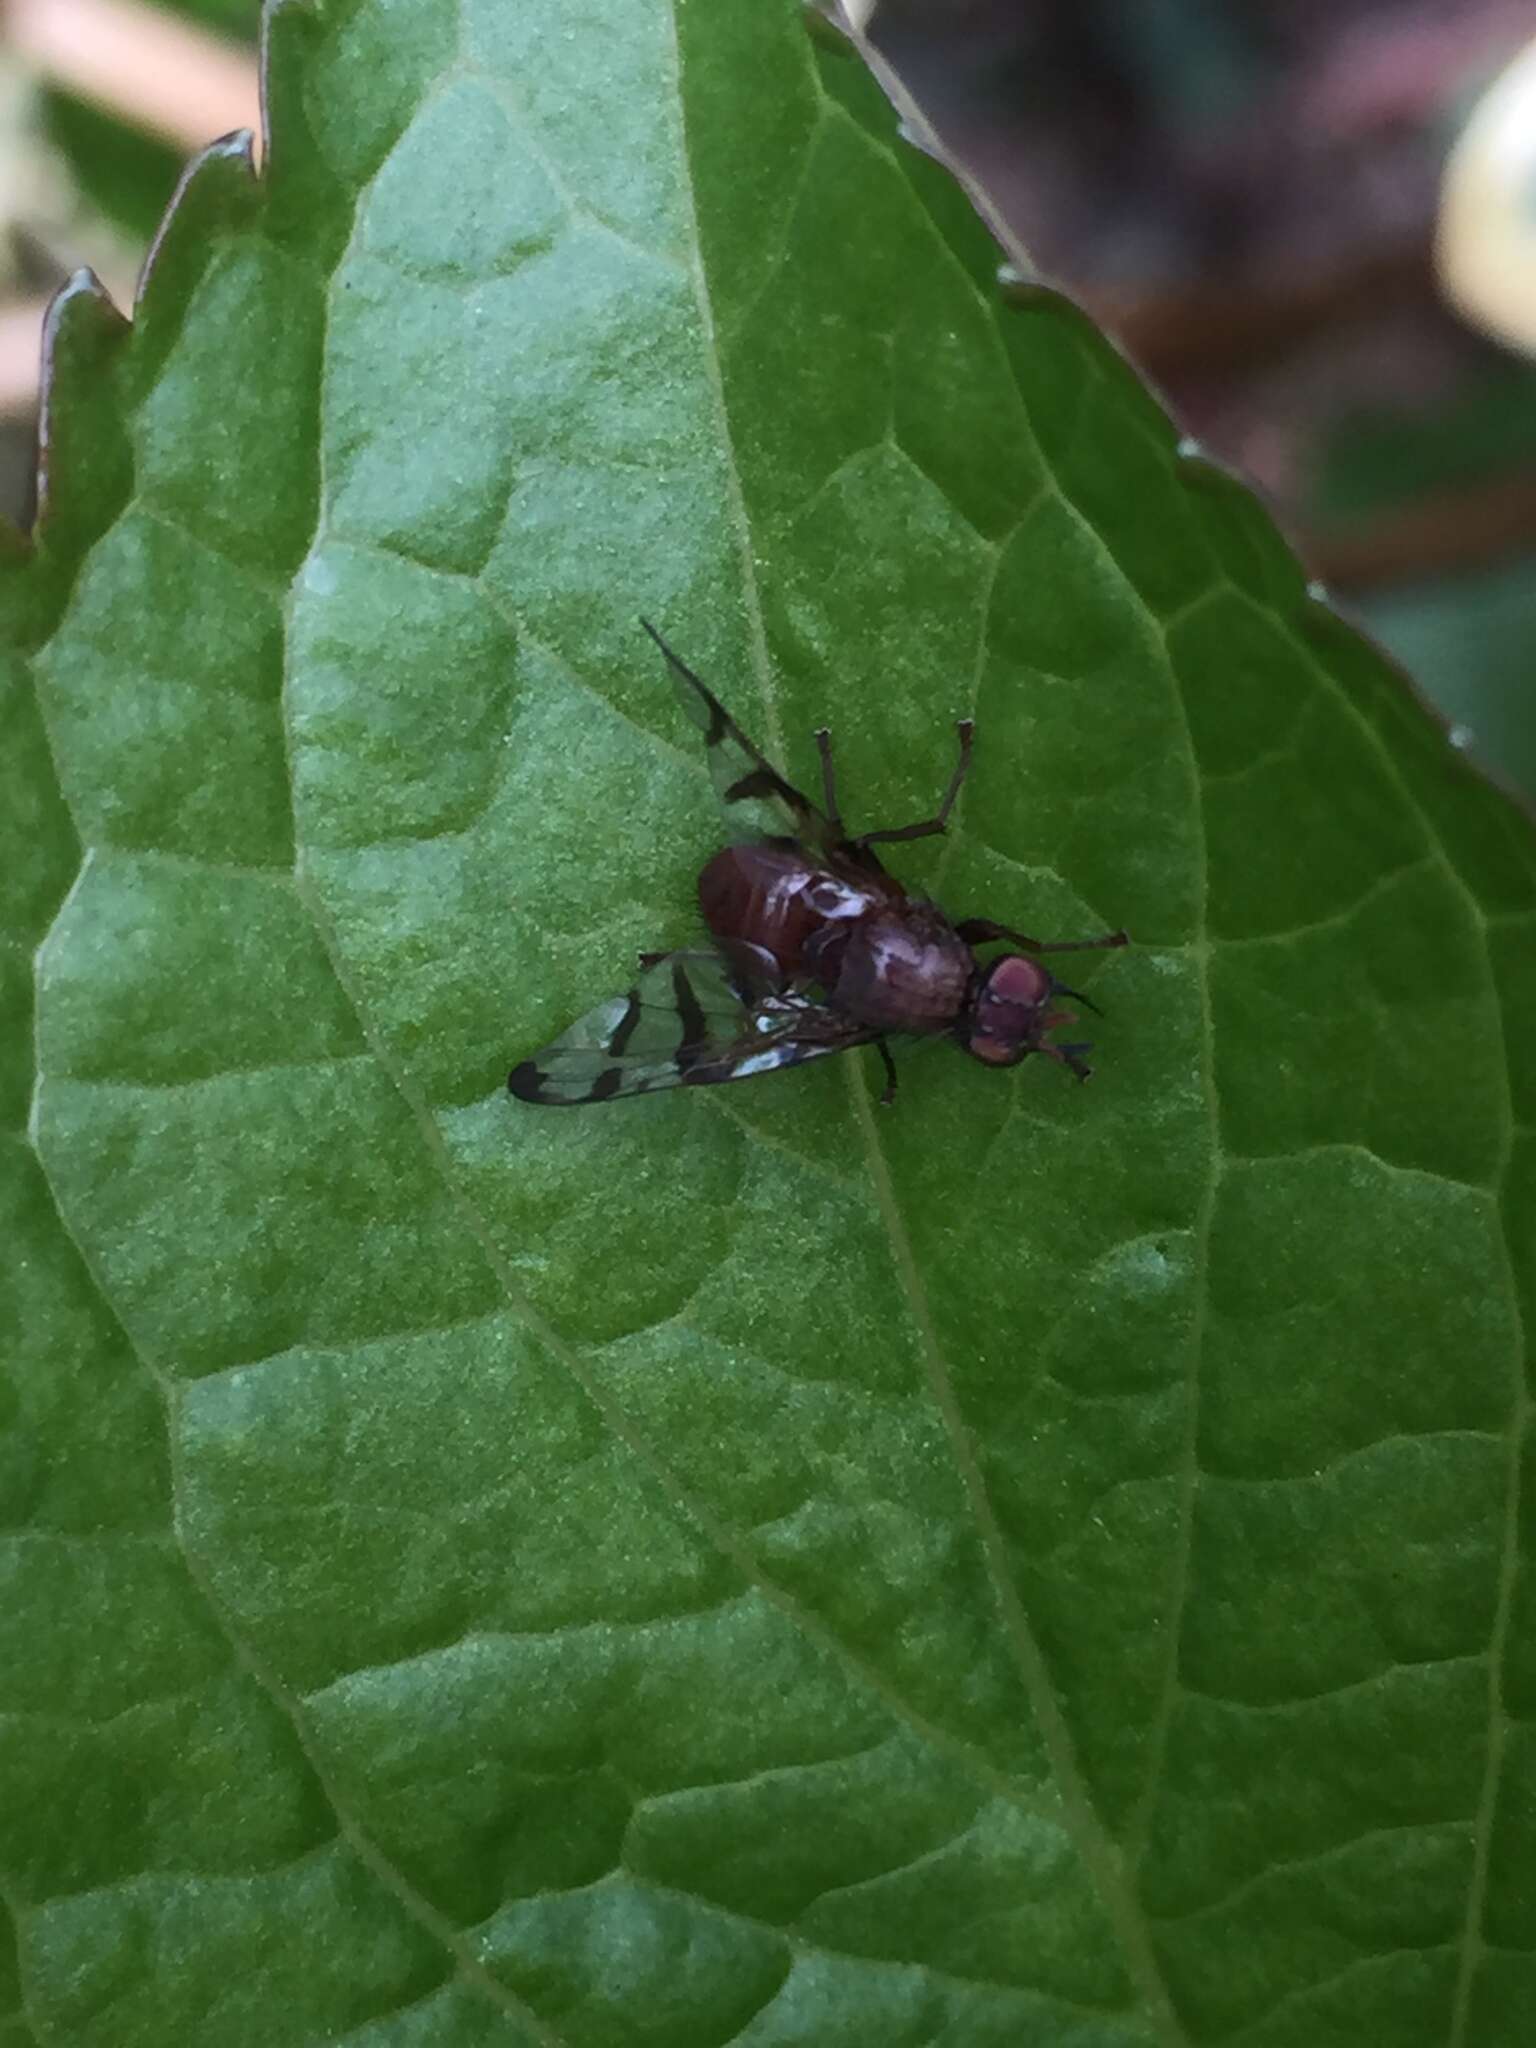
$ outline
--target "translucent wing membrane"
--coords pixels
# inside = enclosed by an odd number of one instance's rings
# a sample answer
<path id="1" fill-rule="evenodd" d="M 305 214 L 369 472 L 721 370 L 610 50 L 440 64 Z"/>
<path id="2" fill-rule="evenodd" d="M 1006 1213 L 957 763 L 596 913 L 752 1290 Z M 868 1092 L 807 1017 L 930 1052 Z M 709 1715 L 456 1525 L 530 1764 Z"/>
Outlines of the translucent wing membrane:
<path id="1" fill-rule="evenodd" d="M 648 621 L 640 622 L 670 664 L 688 717 L 704 732 L 711 775 L 733 840 L 792 837 L 812 848 L 831 849 L 843 844 L 842 831 L 799 791 L 785 780 L 731 718 L 702 680 L 680 659 Z"/>
<path id="2" fill-rule="evenodd" d="M 714 1085 L 745 1078 L 870 1042 L 875 1034 L 800 991 L 750 987 L 721 953 L 681 950 L 650 959 L 631 990 L 592 1009 L 538 1053 L 511 1071 L 509 1088 L 522 1099 L 542 1104 L 573 1106 L 682 1085 Z"/>

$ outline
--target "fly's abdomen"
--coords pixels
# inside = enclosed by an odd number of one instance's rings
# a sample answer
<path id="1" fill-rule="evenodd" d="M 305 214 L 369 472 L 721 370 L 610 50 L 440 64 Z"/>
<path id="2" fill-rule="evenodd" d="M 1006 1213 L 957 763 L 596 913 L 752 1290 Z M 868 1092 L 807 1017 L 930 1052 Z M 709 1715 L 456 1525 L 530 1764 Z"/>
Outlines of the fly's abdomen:
<path id="1" fill-rule="evenodd" d="M 698 883 L 700 905 L 706 924 L 717 940 L 759 948 L 772 956 L 788 979 L 815 973 L 816 941 L 824 937 L 828 927 L 866 912 L 868 897 L 810 863 L 802 850 L 793 845 L 769 842 L 728 846 L 715 855 L 703 869 Z"/>

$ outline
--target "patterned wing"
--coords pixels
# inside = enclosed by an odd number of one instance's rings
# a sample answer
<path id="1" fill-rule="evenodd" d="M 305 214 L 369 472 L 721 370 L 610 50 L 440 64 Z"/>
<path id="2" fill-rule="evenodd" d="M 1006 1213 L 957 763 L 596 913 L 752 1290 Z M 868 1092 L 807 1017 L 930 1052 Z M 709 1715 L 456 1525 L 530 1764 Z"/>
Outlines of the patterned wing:
<path id="1" fill-rule="evenodd" d="M 677 1086 L 721 1084 L 800 1063 L 871 1041 L 876 1034 L 802 993 L 750 987 L 723 954 L 681 950 L 649 959 L 632 990 L 589 1011 L 546 1047 L 512 1070 L 508 1084 L 512 1094 L 535 1104 L 574 1106 Z"/>
<path id="2" fill-rule="evenodd" d="M 671 666 L 687 715 L 705 734 L 711 776 L 733 840 L 787 836 L 815 849 L 832 850 L 844 845 L 842 832 L 796 788 L 787 782 L 735 723 L 700 677 L 680 659 L 649 621 L 640 622 Z"/>

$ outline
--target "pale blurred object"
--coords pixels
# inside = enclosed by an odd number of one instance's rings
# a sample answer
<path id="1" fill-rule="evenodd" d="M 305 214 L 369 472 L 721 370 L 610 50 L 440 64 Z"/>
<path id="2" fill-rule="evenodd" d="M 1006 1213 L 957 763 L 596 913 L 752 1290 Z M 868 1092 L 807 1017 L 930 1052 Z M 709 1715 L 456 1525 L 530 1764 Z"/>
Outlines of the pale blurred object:
<path id="1" fill-rule="evenodd" d="M 1477 103 L 1450 156 L 1444 174 L 1436 239 L 1436 263 L 1445 294 L 1468 320 L 1527 355 L 1536 356 L 1536 43 L 1531 43 L 1505 69 Z"/>
<path id="2" fill-rule="evenodd" d="M 83 266 L 93 270 L 118 306 L 131 308 L 141 254 L 84 203 L 59 152 L 44 134 L 37 107 L 38 86 L 45 82 L 190 155 L 222 135 L 248 128 L 259 141 L 261 120 L 258 68 L 253 53 L 135 0 L 4 0 L 0 8 L 0 299 L 0 417 L 25 418 L 37 402 L 42 320 L 52 288 Z"/>
<path id="3" fill-rule="evenodd" d="M 135 256 L 125 240 L 82 208 L 68 165 L 41 129 L 36 78 L 9 47 L 0 42 L 0 298 L 40 288 L 44 281 L 35 274 L 40 264 L 56 274 L 45 281 L 52 283 L 82 265 L 93 267 L 112 288 L 132 288 Z"/>
<path id="4" fill-rule="evenodd" d="M 120 306 L 130 304 L 138 256 L 128 243 L 82 205 L 65 162 L 42 131 L 38 118 L 36 78 L 9 47 L 0 50 L 0 418 L 25 418 L 36 405 L 42 323 L 52 288 L 74 268 L 91 267 Z"/>
<path id="5" fill-rule="evenodd" d="M 136 0 L 5 0 L 4 28 L 13 50 L 42 73 L 75 94 L 188 153 L 242 127 L 260 135 L 260 93 L 255 59 L 234 45 Z"/>

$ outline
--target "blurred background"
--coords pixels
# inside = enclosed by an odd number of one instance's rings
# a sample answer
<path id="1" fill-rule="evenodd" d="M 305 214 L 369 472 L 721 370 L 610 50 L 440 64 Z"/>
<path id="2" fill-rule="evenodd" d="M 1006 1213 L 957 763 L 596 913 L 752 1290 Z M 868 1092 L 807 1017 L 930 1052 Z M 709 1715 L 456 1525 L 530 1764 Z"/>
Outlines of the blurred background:
<path id="1" fill-rule="evenodd" d="M 985 188 L 1026 269 L 1068 288 L 1156 382 L 1185 429 L 1262 489 L 1314 576 L 1409 669 L 1481 760 L 1536 799 L 1536 0 L 920 0 L 844 0 L 954 155 Z M 141 258 L 187 154 L 215 136 L 255 122 L 258 0 L 0 0 L 0 508 L 24 526 L 32 516 L 38 331 L 47 294 L 78 265 L 90 263 L 126 308 Z"/>

